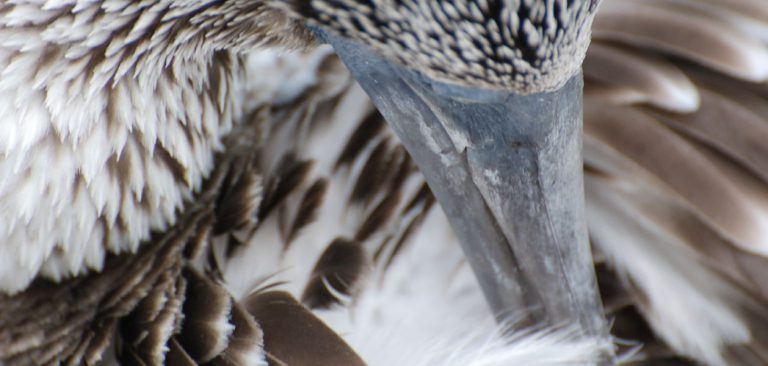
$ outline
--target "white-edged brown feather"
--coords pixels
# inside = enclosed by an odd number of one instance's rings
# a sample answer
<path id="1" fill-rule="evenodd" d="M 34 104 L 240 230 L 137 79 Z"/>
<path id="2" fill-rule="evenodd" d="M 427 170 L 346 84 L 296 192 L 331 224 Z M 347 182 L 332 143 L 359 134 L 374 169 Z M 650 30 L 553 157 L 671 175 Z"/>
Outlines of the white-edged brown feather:
<path id="1" fill-rule="evenodd" d="M 7 365 L 97 362 L 116 336 L 115 353 L 125 363 L 152 364 L 160 360 L 179 365 L 284 362 L 323 364 L 337 363 L 479 365 L 593 363 L 598 346 L 574 341 L 570 329 L 536 331 L 512 328 L 512 342 L 502 341 L 445 220 L 420 175 L 365 96 L 327 49 L 310 54 L 277 56 L 268 52 L 245 59 L 224 57 L 208 84 L 220 108 L 236 96 L 220 82 L 242 75 L 254 75 L 242 105 L 250 105 L 221 144 L 206 180 L 182 174 L 186 166 L 202 170 L 207 158 L 183 145 L 163 146 L 151 162 L 189 189 L 187 205 L 153 213 L 158 233 L 131 254 L 108 255 L 103 270 L 52 284 L 41 279 L 16 296 L 0 295 L 0 360 Z M 586 63 L 585 148 L 589 221 L 603 293 L 616 335 L 629 342 L 630 364 L 701 363 L 751 366 L 767 362 L 765 222 L 768 205 L 763 137 L 768 90 L 762 82 L 768 75 L 768 53 L 759 26 L 742 26 L 733 19 L 750 18 L 752 25 L 765 21 L 765 12 L 757 0 L 606 0 L 595 24 L 597 42 Z M 125 183 L 141 197 L 138 159 L 111 166 L 104 187 L 125 168 Z M 105 219 L 116 214 L 104 200 L 109 189 L 83 192 L 102 206 Z M 126 151 L 143 148 L 153 140 L 145 136 L 125 141 Z M 159 96 L 173 96 L 167 80 L 159 84 Z M 157 225 L 159 215 L 175 216 L 175 224 Z M 159 206 L 159 196 L 147 193 L 144 205 Z M 205 114 L 204 110 L 189 105 L 190 115 Z M 266 72 L 284 72 L 271 82 Z M 125 98 L 120 85 L 113 98 Z M 99 256 L 90 256 L 87 264 L 94 266 Z M 301 298 L 312 310 L 293 299 Z"/>
<path id="2" fill-rule="evenodd" d="M 768 101 L 764 92 L 767 44 L 763 33 L 764 10 L 753 9 L 760 1 L 605 0 L 594 26 L 599 60 L 587 70 L 585 90 L 585 145 L 586 183 L 589 224 L 595 250 L 605 256 L 601 279 L 624 287 L 624 294 L 614 300 L 621 311 L 615 313 L 620 337 L 643 341 L 648 347 L 639 349 L 634 362 L 653 365 L 680 357 L 711 365 L 753 365 L 766 363 L 764 325 L 768 316 L 768 298 L 765 294 L 765 230 L 767 186 L 763 134 Z M 653 88 L 639 89 L 635 78 L 642 70 L 632 63 L 619 66 L 608 65 L 611 54 L 640 55 L 637 62 L 649 57 L 657 64 L 654 76 L 669 68 L 687 80 L 699 95 L 700 105 L 689 111 L 648 98 Z M 619 69 L 630 75 L 618 75 Z"/>

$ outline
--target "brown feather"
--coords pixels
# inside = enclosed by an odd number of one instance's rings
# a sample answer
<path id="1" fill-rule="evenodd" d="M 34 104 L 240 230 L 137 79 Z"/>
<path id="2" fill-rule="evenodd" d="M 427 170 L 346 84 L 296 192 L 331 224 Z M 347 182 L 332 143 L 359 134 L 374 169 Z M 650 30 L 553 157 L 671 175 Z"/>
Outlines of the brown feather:
<path id="1" fill-rule="evenodd" d="M 75 357 L 71 357 L 70 360 L 73 364 L 77 362 L 83 363 L 87 365 L 94 365 L 103 360 L 105 351 L 110 345 L 114 338 L 115 329 L 117 328 L 117 320 L 110 320 L 101 325 L 95 326 L 96 329 L 92 331 L 94 335 L 88 343 L 84 353 L 81 358 Z M 87 344 L 84 341 L 83 344 Z"/>
<path id="2" fill-rule="evenodd" d="M 378 111 L 375 111 L 362 121 L 351 135 L 335 163 L 335 170 L 344 165 L 351 164 L 361 153 L 364 149 L 385 126 L 385 121 Z"/>
<path id="3" fill-rule="evenodd" d="M 328 188 L 329 184 L 326 179 L 319 179 L 307 189 L 302 198 L 297 211 L 296 216 L 287 235 L 286 242 L 289 243 L 297 236 L 300 230 L 315 220 L 318 211 L 324 200 L 325 194 Z"/>
<path id="4" fill-rule="evenodd" d="M 265 190 L 264 197 L 258 211 L 258 216 L 259 222 L 263 222 L 266 217 L 289 195 L 304 182 L 307 178 L 312 168 L 313 163 L 310 161 L 300 161 L 292 154 L 288 154 L 282 158 L 274 175 L 269 178 L 265 186 Z"/>
<path id="5" fill-rule="evenodd" d="M 138 305 L 131 313 L 121 321 L 121 333 L 124 347 L 131 347 L 132 355 L 141 359 L 148 364 L 162 364 L 165 360 L 166 344 L 177 330 L 177 326 L 181 320 L 181 310 L 186 288 L 186 283 L 184 279 L 178 276 L 178 269 L 166 272 L 161 281 Z"/>
<path id="6" fill-rule="evenodd" d="M 317 309 L 328 308 L 342 301 L 335 294 L 351 295 L 368 265 L 369 259 L 364 249 L 359 243 L 338 237 L 324 251 L 315 264 L 301 297 L 301 302 L 311 309 Z"/>
<path id="7" fill-rule="evenodd" d="M 713 147 L 733 159 L 738 161 L 768 182 L 768 143 L 768 119 L 758 115 L 734 101 L 729 97 L 708 89 L 701 88 L 702 106 L 693 114 L 676 114 L 659 112 L 660 119 L 673 127 Z"/>
<path id="8" fill-rule="evenodd" d="M 177 338 L 180 344 L 192 358 L 201 363 L 208 362 L 224 351 L 226 347 L 233 328 L 229 321 L 230 314 L 233 305 L 231 298 L 225 289 L 192 270 L 186 269 L 183 274 L 188 280 L 187 290 L 183 307 L 184 318 L 180 333 Z"/>
<path id="9" fill-rule="evenodd" d="M 659 57 L 618 45 L 597 42 L 593 42 L 589 49 L 583 66 L 585 78 L 606 84 L 615 85 L 630 89 L 636 97 L 632 102 L 647 102 L 655 106 L 678 112 L 688 112 L 696 110 L 699 106 L 699 97 L 697 89 L 686 75 L 677 66 Z"/>
<path id="10" fill-rule="evenodd" d="M 418 212 L 407 225 L 399 234 L 391 248 L 387 248 L 387 244 L 391 244 L 389 240 L 385 240 L 377 249 L 374 254 L 374 261 L 379 262 L 382 256 L 386 253 L 386 257 L 384 261 L 384 271 L 390 266 L 400 252 L 422 225 L 430 211 L 436 200 L 427 184 L 423 183 L 410 200 L 403 210 L 403 217 L 407 217 L 415 211 Z"/>
<path id="11" fill-rule="evenodd" d="M 361 366 L 366 364 L 360 358 L 343 340 L 288 293 L 277 291 L 252 294 L 243 301 L 247 310 L 251 313 L 264 331 L 264 347 L 271 364 L 298 366 Z"/>
<path id="12" fill-rule="evenodd" d="M 49 361 L 62 360 L 72 363 L 82 363 L 78 358 L 84 348 L 89 351 L 81 354 L 93 359 L 99 358 L 98 352 L 106 349 L 105 339 L 111 341 L 115 320 L 127 315 L 150 290 L 165 271 L 177 263 L 181 256 L 181 248 L 191 235 L 191 227 L 195 227 L 194 223 L 205 215 L 198 210 L 189 213 L 181 222 L 190 226 L 185 230 L 170 230 L 162 236 L 156 237 L 156 245 L 145 246 L 138 254 L 125 254 L 110 258 L 103 272 L 68 280 L 57 285 L 43 280 L 38 281 L 25 291 L 12 297 L 0 294 L 0 313 L 7 313 L 5 309 L 11 309 L 17 317 L 1 317 L 4 323 L 0 328 L 0 358 L 7 365 L 44 364 Z M 88 335 L 90 331 L 94 336 L 72 337 L 73 333 Z M 61 303 L 72 306 L 61 307 Z"/>
<path id="13" fill-rule="evenodd" d="M 229 179 L 225 181 L 224 188 L 216 203 L 216 223 L 212 234 L 216 235 L 245 228 L 254 222 L 256 217 L 256 212 L 260 205 L 262 197 L 262 187 L 261 178 L 256 172 L 249 169 L 239 168 L 247 171 L 239 177 L 228 177 Z M 248 162 L 235 162 L 235 164 L 248 164 Z"/>
<path id="14" fill-rule="evenodd" d="M 198 366 L 198 364 L 183 348 L 174 337 L 168 344 L 169 349 L 168 353 L 166 357 L 166 364 L 176 366 Z"/>
<path id="15" fill-rule="evenodd" d="M 766 76 L 766 66 L 754 61 L 765 59 L 765 53 L 759 41 L 737 30 L 720 20 L 698 12 L 691 8 L 686 11 L 681 11 L 669 2 L 654 2 L 627 0 L 603 1 L 599 15 L 594 22 L 593 34 L 595 39 L 617 41 L 640 47 L 646 47 L 691 60 L 736 77 L 761 82 Z"/>
<path id="16" fill-rule="evenodd" d="M 620 154 L 631 160 L 634 167 L 624 164 L 624 171 L 614 173 L 636 176 L 638 166 L 657 178 L 678 195 L 695 207 L 698 214 L 720 230 L 727 237 L 737 243 L 754 243 L 761 233 L 760 217 L 753 214 L 752 205 L 735 185 L 683 138 L 675 134 L 649 115 L 630 108 L 622 108 L 604 104 L 587 103 L 585 109 L 585 118 L 590 121 L 585 124 L 585 131 L 592 138 L 599 139 Z M 746 247 L 751 250 L 762 250 L 758 247 Z"/>
<path id="17" fill-rule="evenodd" d="M 232 309 L 231 321 L 235 328 L 230 338 L 227 349 L 221 354 L 211 361 L 211 365 L 218 366 L 229 366 L 248 365 L 254 363 L 254 357 L 259 357 L 263 356 L 263 333 L 260 327 L 249 313 L 239 304 L 235 304 Z"/>
<path id="18" fill-rule="evenodd" d="M 387 139 L 382 139 L 375 147 L 369 156 L 358 176 L 350 197 L 350 202 L 368 204 L 374 199 L 384 183 L 385 178 L 388 172 L 386 169 L 391 150 L 390 143 Z"/>
<path id="19" fill-rule="evenodd" d="M 756 21 L 764 21 L 768 20 L 768 9 L 762 0 L 680 0 L 678 1 L 691 7 L 695 7 L 720 14 L 728 14 L 732 12 L 736 13 L 744 17 L 752 19 Z"/>
<path id="20" fill-rule="evenodd" d="M 393 217 L 401 200 L 401 194 L 398 192 L 384 197 L 365 219 L 355 235 L 355 240 L 362 242 L 366 241 L 370 236 L 387 225 Z"/>

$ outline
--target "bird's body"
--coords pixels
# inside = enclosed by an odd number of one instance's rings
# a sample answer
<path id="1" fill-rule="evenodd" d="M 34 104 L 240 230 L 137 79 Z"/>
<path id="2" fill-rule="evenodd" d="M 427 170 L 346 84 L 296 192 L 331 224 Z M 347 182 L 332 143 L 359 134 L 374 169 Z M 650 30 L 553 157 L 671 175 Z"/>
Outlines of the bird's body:
<path id="1" fill-rule="evenodd" d="M 0 138 L 0 216 L 0 361 L 10 364 L 77 363 L 116 358 L 128 363 L 218 362 L 239 364 L 292 359 L 295 364 L 357 362 L 351 348 L 370 364 L 500 364 L 595 363 L 600 345 L 571 335 L 568 325 L 554 333 L 529 333 L 509 325 L 518 336 L 505 346 L 446 221 L 414 164 L 336 57 L 324 49 L 283 54 L 253 48 L 308 48 L 312 39 L 291 12 L 259 2 L 234 1 L 198 5 L 193 1 L 106 2 L 74 1 L 51 2 L 21 1 L 0 6 L 0 124 L 4 126 Z M 683 358 L 711 364 L 759 365 L 768 363 L 765 239 L 766 190 L 765 139 L 767 59 L 765 15 L 755 1 L 744 0 L 730 9 L 723 2 L 606 0 L 595 22 L 595 40 L 585 62 L 585 146 L 587 211 L 604 303 L 617 337 L 630 342 L 630 363 L 686 362 Z M 288 302 L 273 289 L 285 289 L 309 307 L 345 340 L 321 329 L 314 340 L 342 359 L 312 360 L 323 353 L 289 336 L 291 329 L 305 325 L 303 312 L 272 312 L 262 301 Z M 672 32 L 694 29 L 696 37 L 680 40 Z M 406 65 L 409 46 L 406 41 L 398 57 Z"/>

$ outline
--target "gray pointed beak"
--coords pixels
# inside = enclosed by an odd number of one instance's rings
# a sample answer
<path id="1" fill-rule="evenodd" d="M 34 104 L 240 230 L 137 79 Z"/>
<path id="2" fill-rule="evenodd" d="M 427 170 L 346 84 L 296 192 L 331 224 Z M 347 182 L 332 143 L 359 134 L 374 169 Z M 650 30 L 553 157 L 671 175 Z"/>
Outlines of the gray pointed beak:
<path id="1" fill-rule="evenodd" d="M 491 307 L 501 321 L 527 315 L 527 326 L 575 326 L 583 331 L 583 335 L 610 342 L 595 278 L 586 229 L 581 148 L 582 115 L 581 92 L 583 83 L 579 74 L 560 89 L 549 93 L 519 95 L 505 91 L 483 90 L 439 83 L 387 60 L 359 44 L 340 37 L 319 32 L 321 38 L 330 43 L 399 137 L 420 168 L 450 221 Z"/>

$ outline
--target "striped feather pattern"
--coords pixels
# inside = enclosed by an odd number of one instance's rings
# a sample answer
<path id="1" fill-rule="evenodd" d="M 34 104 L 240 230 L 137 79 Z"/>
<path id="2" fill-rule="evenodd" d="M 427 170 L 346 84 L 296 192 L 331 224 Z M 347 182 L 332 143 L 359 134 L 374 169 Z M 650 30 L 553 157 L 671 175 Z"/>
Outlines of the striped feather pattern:
<path id="1" fill-rule="evenodd" d="M 243 62 L 255 83 L 242 102 L 252 107 L 224 140 L 213 171 L 171 228 L 147 241 L 135 254 L 110 255 L 102 271 L 69 279 L 56 284 L 40 279 L 18 295 L 0 295 L 0 318 L 0 359 L 5 365 L 122 363 L 129 364 L 217 365 L 316 364 L 510 365 L 591 364 L 598 348 L 569 339 L 570 330 L 511 329 L 512 342 L 503 342 L 443 216 L 411 160 L 335 57 L 323 48 L 311 53 L 277 56 L 270 52 L 256 53 Z M 768 106 L 768 26 L 768 13 L 762 0 L 604 0 L 594 24 L 594 39 L 585 63 L 585 166 L 589 224 L 603 300 L 625 365 L 768 365 L 768 265 L 767 261 L 768 175 L 764 138 Z"/>
<path id="2" fill-rule="evenodd" d="M 589 227 L 594 246 L 603 258 L 600 283 L 622 284 L 621 300 L 608 301 L 621 338 L 643 340 L 647 345 L 632 358 L 637 364 L 682 363 L 680 356 L 711 365 L 758 365 L 768 363 L 765 331 L 768 318 L 768 300 L 763 283 L 768 276 L 765 241 L 768 215 L 766 176 L 765 131 L 768 101 L 763 90 L 768 76 L 767 51 L 763 30 L 766 23 L 763 1 L 605 0 L 594 24 L 593 44 L 585 63 L 585 149 L 586 181 Z"/>

